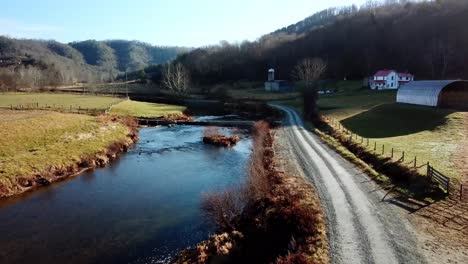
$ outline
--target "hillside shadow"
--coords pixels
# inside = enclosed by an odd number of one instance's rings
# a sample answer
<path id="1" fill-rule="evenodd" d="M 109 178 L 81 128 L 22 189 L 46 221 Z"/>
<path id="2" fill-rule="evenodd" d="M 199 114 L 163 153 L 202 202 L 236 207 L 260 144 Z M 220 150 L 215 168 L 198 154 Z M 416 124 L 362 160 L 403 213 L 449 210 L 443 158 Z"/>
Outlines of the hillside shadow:
<path id="1" fill-rule="evenodd" d="M 417 133 L 422 131 L 433 130 L 447 123 L 447 116 L 454 112 L 453 110 L 403 104 L 392 103 L 394 104 L 384 104 L 373 108 L 367 111 L 346 119 L 341 122 L 346 128 L 364 137 L 371 138 L 381 138 L 401 136 Z"/>

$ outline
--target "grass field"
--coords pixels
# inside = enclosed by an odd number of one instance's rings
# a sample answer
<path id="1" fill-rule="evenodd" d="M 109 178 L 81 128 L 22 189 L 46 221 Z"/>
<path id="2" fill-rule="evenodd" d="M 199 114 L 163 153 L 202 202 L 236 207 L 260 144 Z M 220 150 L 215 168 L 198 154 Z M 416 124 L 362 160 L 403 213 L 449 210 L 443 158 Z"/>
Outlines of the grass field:
<path id="1" fill-rule="evenodd" d="M 149 103 L 127 100 L 119 103 L 111 107 L 110 112 L 112 114 L 124 116 L 143 117 L 149 118 L 150 117 L 161 117 L 174 114 L 182 114 L 187 108 L 183 106 L 169 105 L 165 104 Z"/>
<path id="2" fill-rule="evenodd" d="M 322 115 L 339 122 L 347 129 L 360 136 L 371 139 L 371 149 L 376 141 L 378 145 L 378 152 L 382 152 L 382 145 L 385 144 L 385 155 L 389 156 L 392 148 L 394 148 L 396 161 L 402 156 L 402 151 L 405 151 L 405 161 L 409 166 L 417 156 L 417 167 L 429 162 L 437 169 L 456 180 L 461 180 L 460 168 L 454 165 L 454 158 L 463 140 L 468 133 L 464 120 L 468 114 L 445 109 L 401 104 L 395 103 L 396 91 L 379 91 L 363 90 L 357 82 L 341 82 L 341 86 L 336 94 L 321 96 L 318 103 Z M 300 111 L 303 103 L 299 100 L 289 100 L 281 103 L 294 107 Z M 420 167 L 421 172 L 424 173 L 425 167 Z"/>
<path id="3" fill-rule="evenodd" d="M 296 98 L 300 95 L 296 92 L 286 93 L 277 93 L 267 92 L 262 88 L 257 88 L 255 89 L 237 89 L 229 90 L 229 94 L 232 98 L 239 99 L 246 99 L 264 101 L 270 101 L 287 100 Z"/>
<path id="4" fill-rule="evenodd" d="M 28 178 L 45 171 L 51 166 L 66 166 L 71 165 L 82 157 L 93 155 L 103 150 L 113 142 L 127 140 L 128 128 L 119 123 L 109 123 L 99 122 L 96 117 L 84 115 L 58 113 L 47 111 L 20 111 L 0 110 L 0 158 L 0 183 L 9 188 L 15 185 L 18 177 L 24 177 Z"/>
<path id="5" fill-rule="evenodd" d="M 341 124 L 354 133 L 366 138 L 370 138 L 371 142 L 376 141 L 378 145 L 378 152 L 380 153 L 382 144 L 385 144 L 386 151 L 386 155 L 390 155 L 391 148 L 394 148 L 395 154 L 395 160 L 399 159 L 402 155 L 402 151 L 405 151 L 405 162 L 409 165 L 413 164 L 414 157 L 417 157 L 417 167 L 421 166 L 429 162 L 436 168 L 448 176 L 457 179 L 461 177 L 459 168 L 456 167 L 453 161 L 455 155 L 464 137 L 468 133 L 464 126 L 464 114 L 459 112 L 454 112 L 450 110 L 416 106 L 392 103 L 393 104 L 385 104 L 375 107 L 363 112 L 358 112 L 354 115 L 347 118 L 339 118 Z M 426 168 L 422 167 L 420 172 L 424 173 Z"/>
<path id="6" fill-rule="evenodd" d="M 92 109 L 102 110 L 106 109 L 111 105 L 122 101 L 122 99 L 118 98 L 102 96 L 80 95 L 70 94 L 42 93 L 0 93 L 0 107 L 7 108 L 11 106 L 16 106 L 20 105 L 27 106 L 34 106 L 38 103 L 41 108 L 47 106 L 51 108 L 63 108 L 67 109 L 71 107 L 73 108 Z"/>

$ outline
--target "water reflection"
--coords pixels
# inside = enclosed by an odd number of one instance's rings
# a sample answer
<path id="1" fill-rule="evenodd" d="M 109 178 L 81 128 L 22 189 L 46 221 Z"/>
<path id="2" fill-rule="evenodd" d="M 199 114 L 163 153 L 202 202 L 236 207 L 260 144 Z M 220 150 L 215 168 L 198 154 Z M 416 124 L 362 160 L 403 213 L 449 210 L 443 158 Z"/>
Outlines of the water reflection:
<path id="1" fill-rule="evenodd" d="M 220 149 L 200 143 L 203 127 L 180 126 L 175 128 L 148 128 L 140 130 L 140 142 L 126 154 L 109 166 L 51 186 L 22 197 L 0 202 L 0 263 L 166 263 L 177 250 L 195 244 L 206 237 L 212 229 L 201 217 L 199 209 L 201 193 L 219 189 L 243 180 L 251 144 L 249 139 L 241 141 L 236 147 L 229 149 Z"/>

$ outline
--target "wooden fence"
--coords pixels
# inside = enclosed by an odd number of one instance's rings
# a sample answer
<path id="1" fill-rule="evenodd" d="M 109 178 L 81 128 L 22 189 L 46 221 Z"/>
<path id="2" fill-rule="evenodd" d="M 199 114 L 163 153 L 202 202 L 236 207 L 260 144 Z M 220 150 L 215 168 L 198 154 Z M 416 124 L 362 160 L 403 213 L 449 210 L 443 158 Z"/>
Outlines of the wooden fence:
<path id="1" fill-rule="evenodd" d="M 366 147 L 371 149 L 377 155 L 385 156 L 389 153 L 389 159 L 390 157 L 393 161 L 396 157 L 396 162 L 400 163 L 404 165 L 409 168 L 420 170 L 424 169 L 424 167 L 427 167 L 427 175 L 431 180 L 433 182 L 437 184 L 444 190 L 449 194 L 451 183 L 453 187 L 452 189 L 458 189 L 459 186 L 460 194 L 460 199 L 463 199 L 464 195 L 463 190 L 463 185 L 457 186 L 450 181 L 450 178 L 445 175 L 431 166 L 429 162 L 422 163 L 416 156 L 413 158 L 408 159 L 408 157 L 404 151 L 399 152 L 395 149 L 385 145 L 385 144 L 380 145 L 376 140 L 370 140 L 369 138 L 365 138 L 353 133 L 344 127 L 339 121 L 324 117 L 324 119 L 331 128 L 336 130 L 342 133 L 346 134 L 349 141 L 354 141 Z"/>
<path id="2" fill-rule="evenodd" d="M 437 170 L 428 163 L 427 166 L 427 175 L 433 182 L 439 184 L 449 195 L 450 189 L 450 178 L 446 176 Z M 460 196 L 462 196 L 462 193 L 460 193 Z"/>
<path id="3" fill-rule="evenodd" d="M 120 101 L 115 103 L 104 106 L 106 107 L 97 108 L 93 108 L 69 105 L 45 104 L 34 103 L 13 105 L 0 107 L 1 108 L 13 110 L 40 110 L 53 111 L 65 113 L 87 114 L 96 115 L 107 113 L 112 106 L 120 102 Z"/>

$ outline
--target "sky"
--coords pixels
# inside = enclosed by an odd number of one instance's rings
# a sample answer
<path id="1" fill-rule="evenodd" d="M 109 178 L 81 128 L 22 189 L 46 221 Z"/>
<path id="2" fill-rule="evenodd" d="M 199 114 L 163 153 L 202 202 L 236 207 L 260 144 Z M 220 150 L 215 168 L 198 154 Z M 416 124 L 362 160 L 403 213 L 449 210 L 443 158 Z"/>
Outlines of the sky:
<path id="1" fill-rule="evenodd" d="M 216 44 L 223 40 L 231 42 L 240 42 L 244 40 L 254 40 L 263 35 L 297 22 L 316 12 L 330 7 L 345 6 L 353 4 L 360 6 L 365 0 L 228 0 L 73 0 L 0 0 L 0 34 L 18 38 L 53 39 L 65 43 L 90 39 L 103 40 L 114 39 L 138 40 L 155 45 L 196 47 Z"/>

